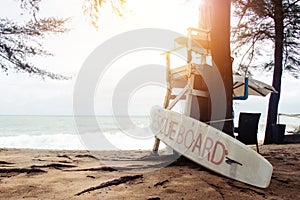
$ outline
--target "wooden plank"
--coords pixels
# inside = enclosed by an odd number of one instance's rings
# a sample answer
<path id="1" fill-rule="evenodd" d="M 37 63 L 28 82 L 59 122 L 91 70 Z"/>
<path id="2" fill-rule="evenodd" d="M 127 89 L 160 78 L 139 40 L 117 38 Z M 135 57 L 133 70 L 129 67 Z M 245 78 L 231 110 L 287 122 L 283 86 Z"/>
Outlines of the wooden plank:
<path id="1" fill-rule="evenodd" d="M 172 86 L 172 88 L 184 88 L 187 84 L 187 80 L 173 80 L 171 84 Z"/>
<path id="2" fill-rule="evenodd" d="M 207 97 L 209 96 L 209 93 L 206 91 L 199 90 L 193 89 L 192 91 L 192 95 L 196 96 Z"/>

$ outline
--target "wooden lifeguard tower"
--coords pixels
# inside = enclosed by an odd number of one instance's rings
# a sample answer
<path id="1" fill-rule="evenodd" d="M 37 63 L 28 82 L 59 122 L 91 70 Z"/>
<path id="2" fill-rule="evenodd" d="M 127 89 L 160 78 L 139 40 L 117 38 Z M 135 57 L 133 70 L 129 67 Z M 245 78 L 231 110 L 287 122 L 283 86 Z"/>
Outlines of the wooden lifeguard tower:
<path id="1" fill-rule="evenodd" d="M 210 120 L 209 112 L 210 106 L 210 99 L 208 90 L 203 77 L 206 73 L 206 68 L 212 67 L 211 42 L 211 27 L 210 20 L 211 22 L 210 3 L 204 2 L 199 8 L 199 23 L 198 28 L 187 28 L 187 37 L 179 37 L 174 40 L 175 45 L 176 45 L 174 49 L 163 53 L 166 57 L 166 75 L 167 89 L 164 101 L 163 108 L 170 110 L 181 100 L 185 101 L 184 110 L 184 115 L 206 122 Z M 187 51 L 186 64 L 182 66 L 171 68 L 170 63 L 170 58 L 172 53 L 184 48 Z M 157 154 L 159 147 L 160 140 L 156 138 L 153 149 L 153 154 Z M 199 107 L 198 101 L 204 102 Z M 181 91 L 175 95 L 174 90 Z M 200 115 L 200 111 L 205 114 Z"/>

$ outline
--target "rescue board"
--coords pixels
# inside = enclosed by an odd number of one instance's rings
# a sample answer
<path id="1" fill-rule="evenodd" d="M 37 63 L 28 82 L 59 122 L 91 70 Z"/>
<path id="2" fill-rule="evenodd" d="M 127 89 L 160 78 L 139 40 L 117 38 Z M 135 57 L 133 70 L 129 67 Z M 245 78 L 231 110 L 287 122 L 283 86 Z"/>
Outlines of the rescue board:
<path id="1" fill-rule="evenodd" d="M 179 153 L 195 162 L 219 174 L 257 187 L 264 188 L 268 187 L 271 179 L 273 168 L 271 164 L 262 156 L 248 146 L 217 129 L 202 122 L 173 111 L 167 110 L 156 106 L 151 109 L 151 128 L 157 138 Z"/>

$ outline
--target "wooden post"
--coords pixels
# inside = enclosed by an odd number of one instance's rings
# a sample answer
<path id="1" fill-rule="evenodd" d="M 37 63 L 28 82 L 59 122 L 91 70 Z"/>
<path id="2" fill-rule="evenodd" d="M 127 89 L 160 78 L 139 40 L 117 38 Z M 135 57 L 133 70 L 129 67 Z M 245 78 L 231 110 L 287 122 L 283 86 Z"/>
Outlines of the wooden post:
<path id="1" fill-rule="evenodd" d="M 165 96 L 163 108 L 166 109 L 169 105 L 170 97 L 172 88 L 171 90 L 171 88 L 170 83 L 169 85 L 171 77 L 170 76 L 170 54 L 168 51 L 166 54 L 166 80 L 168 85 L 167 86 L 167 91 Z M 154 144 L 152 153 L 155 155 L 158 155 L 158 151 L 160 143 L 160 141 L 156 136 L 155 138 L 155 142 Z"/>

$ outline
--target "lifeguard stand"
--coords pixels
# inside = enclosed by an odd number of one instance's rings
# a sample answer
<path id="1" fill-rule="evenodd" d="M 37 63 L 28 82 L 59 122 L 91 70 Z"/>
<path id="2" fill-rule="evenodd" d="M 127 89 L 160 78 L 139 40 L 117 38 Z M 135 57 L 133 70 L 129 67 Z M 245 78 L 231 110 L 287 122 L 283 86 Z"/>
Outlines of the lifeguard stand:
<path id="1" fill-rule="evenodd" d="M 163 108 L 170 110 L 181 100 L 185 100 L 184 112 L 183 114 L 190 117 L 194 117 L 192 111 L 196 109 L 192 107 L 192 103 L 193 99 L 198 98 L 206 99 L 208 103 L 210 98 L 205 84 L 201 77 L 201 75 L 205 74 L 205 68 L 210 67 L 212 62 L 211 55 L 211 33 L 210 29 L 196 28 L 188 28 L 188 32 L 187 37 L 180 37 L 175 39 L 175 44 L 180 46 L 164 53 L 166 57 L 166 70 L 167 91 L 165 97 Z M 186 65 L 178 67 L 171 69 L 170 62 L 170 56 L 173 51 L 176 51 L 185 47 L 187 51 L 187 61 Z M 153 149 L 153 154 L 157 154 L 159 147 L 160 140 L 157 138 L 155 138 L 155 143 Z M 181 91 L 177 94 L 174 93 L 174 89 Z M 197 85 L 194 84 L 197 82 Z"/>
<path id="2" fill-rule="evenodd" d="M 163 108 L 170 110 L 181 100 L 185 100 L 184 112 L 183 114 L 187 116 L 196 118 L 203 121 L 209 121 L 210 116 L 198 117 L 200 116 L 195 116 L 194 110 L 199 111 L 196 115 L 200 113 L 200 110 L 210 109 L 210 99 L 207 87 L 201 76 L 205 75 L 205 69 L 212 66 L 211 49 L 211 6 L 209 0 L 203 0 L 199 7 L 199 15 L 198 28 L 188 28 L 187 33 L 187 37 L 179 37 L 174 40 L 175 44 L 180 46 L 164 53 L 166 57 L 166 76 L 167 88 Z M 171 69 L 170 62 L 170 56 L 172 52 L 182 49 L 184 47 L 187 51 L 186 65 Z M 197 109 L 194 108 L 193 99 L 206 102 L 206 106 L 199 108 L 197 102 Z M 153 149 L 153 154 L 157 154 L 158 152 L 160 140 L 156 137 Z M 178 94 L 174 94 L 174 89 L 181 90 Z M 208 110 L 202 113 L 209 113 Z"/>

